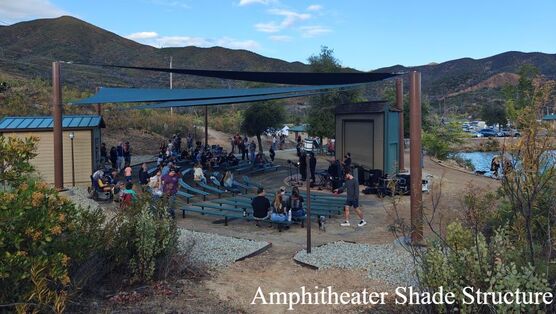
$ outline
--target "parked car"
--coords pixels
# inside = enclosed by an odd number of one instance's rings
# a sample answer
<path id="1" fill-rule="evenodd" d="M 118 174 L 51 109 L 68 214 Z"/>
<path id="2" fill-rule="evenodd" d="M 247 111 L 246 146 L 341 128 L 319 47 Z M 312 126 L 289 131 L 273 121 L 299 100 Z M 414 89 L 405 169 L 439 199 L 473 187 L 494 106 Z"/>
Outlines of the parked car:
<path id="1" fill-rule="evenodd" d="M 514 129 L 502 129 L 498 134 L 499 137 L 520 137 L 520 133 L 518 130 Z"/>
<path id="2" fill-rule="evenodd" d="M 480 135 L 481 133 L 483 137 L 497 137 L 498 135 L 496 131 L 495 130 L 486 128 L 479 131 Z"/>
<path id="3" fill-rule="evenodd" d="M 478 132 L 473 132 L 471 133 L 472 137 L 483 137 L 483 134 L 482 134 Z"/>

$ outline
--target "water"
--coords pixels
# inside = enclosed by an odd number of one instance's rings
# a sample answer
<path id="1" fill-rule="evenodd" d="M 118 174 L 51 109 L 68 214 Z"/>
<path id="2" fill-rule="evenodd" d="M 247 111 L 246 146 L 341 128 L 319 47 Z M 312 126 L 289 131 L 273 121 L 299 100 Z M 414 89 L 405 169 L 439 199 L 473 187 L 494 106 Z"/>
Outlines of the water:
<path id="1" fill-rule="evenodd" d="M 492 176 L 492 172 L 490 171 L 490 167 L 493 157 L 500 154 L 499 152 L 460 152 L 455 155 L 465 159 L 470 160 L 474 167 L 476 171 L 485 171 L 485 176 Z M 546 152 L 550 155 L 548 163 L 549 165 L 554 166 L 556 159 L 556 150 Z"/>

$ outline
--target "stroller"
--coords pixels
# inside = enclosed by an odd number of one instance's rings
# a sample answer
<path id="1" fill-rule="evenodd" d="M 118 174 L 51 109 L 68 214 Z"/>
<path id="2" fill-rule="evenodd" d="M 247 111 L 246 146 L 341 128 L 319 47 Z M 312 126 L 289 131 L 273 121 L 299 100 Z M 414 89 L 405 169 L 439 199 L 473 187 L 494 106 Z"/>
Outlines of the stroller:
<path id="1" fill-rule="evenodd" d="M 92 174 L 90 177 L 91 181 L 91 185 L 88 189 L 89 194 L 93 200 L 98 201 L 105 201 L 110 202 L 114 199 L 113 198 L 112 190 L 110 189 L 105 190 L 101 188 L 93 177 Z"/>

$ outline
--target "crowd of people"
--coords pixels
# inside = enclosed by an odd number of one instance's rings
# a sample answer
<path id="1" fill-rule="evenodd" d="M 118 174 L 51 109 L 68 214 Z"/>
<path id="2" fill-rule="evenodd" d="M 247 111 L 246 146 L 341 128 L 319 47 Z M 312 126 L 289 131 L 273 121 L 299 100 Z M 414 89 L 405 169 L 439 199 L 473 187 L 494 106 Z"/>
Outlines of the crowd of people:
<path id="1" fill-rule="evenodd" d="M 208 183 L 204 171 L 238 165 L 240 160 L 235 154 L 241 154 L 241 160 L 249 160 L 254 167 L 263 167 L 266 163 L 275 161 L 275 149 L 282 149 L 286 137 L 273 135 L 269 153 L 270 161 L 263 153 L 257 152 L 257 145 L 254 139 L 250 140 L 237 134 L 231 139 L 231 149 L 229 154 L 219 145 L 206 146 L 199 142 L 193 143 L 193 137 L 189 133 L 183 142 L 179 134 L 175 134 L 166 142 L 161 143 L 157 163 L 157 169 L 152 173 L 144 162 L 138 170 L 137 178 L 142 190 L 151 194 L 154 199 L 165 199 L 168 203 L 168 212 L 171 217 L 175 217 L 175 201 L 179 185 L 180 173 L 176 163 L 187 161 L 193 162 L 193 178 L 195 182 Z M 94 189 L 112 194 L 124 209 L 138 199 L 132 180 L 134 174 L 131 165 L 131 147 L 128 141 L 122 142 L 108 150 L 104 142 L 101 146 L 101 158 L 105 166 L 98 169 L 91 176 Z M 264 189 L 260 187 L 252 201 L 253 214 L 258 226 L 260 220 L 269 220 L 275 222 L 283 222 L 304 218 L 306 213 L 303 207 L 304 200 L 297 187 L 293 187 L 290 195 L 286 195 L 285 190 L 282 186 L 271 201 L 266 198 Z M 360 220 L 359 226 L 366 224 L 359 208 L 357 181 L 351 174 L 351 154 L 347 153 L 342 162 L 333 157 L 327 171 L 332 183 L 333 193 L 347 192 L 344 227 L 349 225 L 349 208 L 353 207 Z M 317 160 L 313 152 L 306 153 L 301 147 L 301 135 L 296 138 L 299 161 L 298 165 L 302 181 L 307 181 L 307 166 L 309 168 L 310 179 L 314 184 Z M 219 182 L 227 190 L 234 190 L 234 179 L 232 171 L 225 171 Z"/>

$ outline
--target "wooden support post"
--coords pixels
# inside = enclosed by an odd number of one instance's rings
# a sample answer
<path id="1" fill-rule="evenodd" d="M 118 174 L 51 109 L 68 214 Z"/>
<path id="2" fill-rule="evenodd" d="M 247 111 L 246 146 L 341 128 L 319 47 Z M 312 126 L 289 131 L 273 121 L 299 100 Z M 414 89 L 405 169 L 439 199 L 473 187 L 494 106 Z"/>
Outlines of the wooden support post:
<path id="1" fill-rule="evenodd" d="M 404 157 L 404 112 L 403 89 L 403 80 L 400 78 L 396 80 L 396 107 L 400 110 L 399 119 L 399 155 L 398 168 L 400 172 L 405 170 Z"/>
<path id="2" fill-rule="evenodd" d="M 208 106 L 205 106 L 205 147 L 208 147 Z"/>
<path id="3" fill-rule="evenodd" d="M 409 95 L 410 105 L 410 186 L 411 227 L 412 229 L 411 236 L 411 240 L 412 244 L 417 245 L 421 243 L 423 238 L 423 223 L 422 200 L 422 192 L 421 143 L 421 127 L 422 123 L 421 108 L 421 74 L 415 70 L 410 73 L 410 91 Z"/>
<path id="4" fill-rule="evenodd" d="M 306 250 L 309 255 L 310 255 L 312 246 L 311 241 L 311 196 L 310 181 L 311 183 L 310 176 L 310 167 L 306 166 L 306 188 L 307 198 L 306 200 L 307 204 L 306 219 L 307 229 L 306 227 L 307 235 L 307 246 Z M 306 156 L 305 154 L 305 159 L 306 165 L 309 165 L 308 158 L 307 154 Z"/>
<path id="5" fill-rule="evenodd" d="M 62 119 L 63 112 L 62 101 L 61 78 L 61 65 L 59 61 L 55 61 L 52 65 L 52 104 L 53 126 L 53 136 L 54 150 L 53 154 L 54 162 L 54 185 L 57 190 L 62 190 L 64 186 L 63 177 L 63 148 Z"/>

